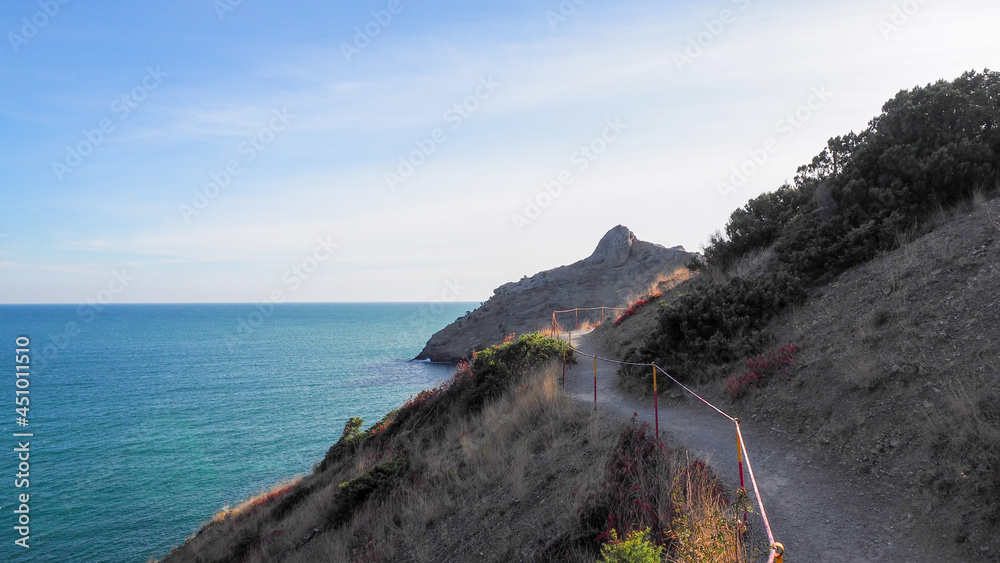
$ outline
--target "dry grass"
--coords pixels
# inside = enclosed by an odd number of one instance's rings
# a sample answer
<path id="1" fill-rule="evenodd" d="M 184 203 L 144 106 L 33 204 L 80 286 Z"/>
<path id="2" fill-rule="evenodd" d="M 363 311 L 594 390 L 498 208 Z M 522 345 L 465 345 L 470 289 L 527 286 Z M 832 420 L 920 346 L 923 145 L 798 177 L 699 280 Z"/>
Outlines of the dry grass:
<path id="1" fill-rule="evenodd" d="M 982 184 L 974 191 L 972 196 L 956 203 L 946 208 L 939 205 L 933 214 L 930 223 L 935 228 L 948 222 L 955 217 L 977 210 L 986 206 L 991 199 L 995 198 L 1000 190 L 1000 183 L 991 187 Z"/>
<path id="2" fill-rule="evenodd" d="M 600 479 L 589 482 L 580 496 L 585 500 L 578 506 L 579 520 L 560 540 L 552 544 L 546 554 L 550 561 L 577 561 L 596 556 L 598 544 L 616 536 L 625 537 L 629 532 L 647 530 L 653 543 L 665 548 L 668 561 L 690 563 L 724 562 L 741 563 L 748 561 L 739 514 L 743 505 L 730 503 L 724 496 L 719 482 L 702 462 L 691 460 L 684 450 L 671 450 L 655 440 L 647 424 L 634 423 L 624 428 L 606 462 Z"/>
<path id="3" fill-rule="evenodd" d="M 538 547 L 532 521 L 540 521 L 550 528 L 564 524 L 567 514 L 557 501 L 517 518 L 487 523 L 497 519 L 497 507 L 532 509 L 534 500 L 550 498 L 570 504 L 573 490 L 596 475 L 590 456 L 604 456 L 614 440 L 612 425 L 588 409 L 577 407 L 561 393 L 554 366 L 511 390 L 474 417 L 456 416 L 438 436 L 404 436 L 385 449 L 360 449 L 349 461 L 306 477 L 297 484 L 311 493 L 280 519 L 272 515 L 283 497 L 265 493 L 217 516 L 167 560 L 219 560 L 266 561 L 382 561 L 404 556 L 415 561 L 463 560 L 472 542 L 484 542 L 519 559 Z M 406 450 L 412 472 L 384 497 L 364 503 L 343 526 L 326 531 L 323 515 L 329 514 L 341 483 L 357 477 Z M 288 495 L 287 483 L 274 490 Z"/>
<path id="4" fill-rule="evenodd" d="M 675 484 L 675 493 L 680 501 L 676 510 L 674 532 L 677 542 L 668 561 L 672 563 L 745 563 L 751 561 L 745 544 L 739 517 L 739 504 L 732 505 L 723 496 L 716 480 L 706 471 L 688 471 Z M 690 460 L 685 467 L 692 467 Z"/>
<path id="5" fill-rule="evenodd" d="M 864 343 L 860 342 L 846 348 L 844 352 L 844 363 L 842 367 L 845 379 L 851 387 L 856 389 L 873 390 L 879 386 L 884 379 L 885 374 L 874 351 Z"/>
<path id="6" fill-rule="evenodd" d="M 245 515 L 250 512 L 258 511 L 264 506 L 283 497 L 286 494 L 296 485 L 301 481 L 301 477 L 297 477 L 292 479 L 282 481 L 272 487 L 268 490 L 263 491 L 242 502 L 234 508 L 226 506 L 212 517 L 211 523 L 220 523 L 226 520 L 240 516 Z"/>
<path id="7" fill-rule="evenodd" d="M 318 561 L 353 562 L 403 560 L 408 561 L 523 560 L 536 558 L 541 545 L 576 525 L 583 492 L 608 476 L 604 461 L 613 449 L 622 426 L 600 413 L 577 405 L 562 393 L 554 362 L 487 405 L 479 415 L 447 414 L 445 423 L 434 425 L 432 430 L 403 434 L 378 447 L 361 446 L 348 458 L 335 460 L 323 471 L 277 487 L 219 515 L 166 559 L 170 561 L 242 561 L 250 563 L 281 560 L 287 563 Z M 366 477 L 396 459 L 406 459 L 407 470 L 362 503 L 356 504 L 342 525 L 328 526 L 344 483 Z M 715 536 L 716 524 L 701 520 L 714 517 L 706 504 L 720 500 L 685 487 L 682 497 L 691 499 L 691 507 L 683 506 L 691 523 L 690 545 L 702 545 Z M 570 550 L 574 560 L 595 558 L 593 551 Z"/>
<path id="8" fill-rule="evenodd" d="M 632 307 L 636 303 L 658 293 L 664 293 L 669 291 L 691 278 L 695 273 L 686 267 L 680 267 L 668 273 L 661 273 L 656 280 L 652 282 L 643 290 L 631 292 L 619 306 L 620 308 L 625 309 Z"/>
<path id="9" fill-rule="evenodd" d="M 993 211 L 989 202 L 986 202 L 984 205 L 991 224 L 997 231 L 1000 231 L 1000 211 L 995 215 Z"/>
<path id="10" fill-rule="evenodd" d="M 971 444 L 976 444 L 978 448 L 1000 454 L 1000 389 L 995 380 L 980 375 L 967 378 L 960 378 L 949 381 L 945 386 L 945 397 L 946 405 L 943 414 L 964 422 L 957 426 L 949 424 L 941 429 L 947 428 L 951 440 Z"/>
<path id="11" fill-rule="evenodd" d="M 923 480 L 938 493 L 953 496 L 969 496 L 977 500 L 965 518 L 975 514 L 976 518 L 994 523 L 1000 520 L 1000 375 L 994 372 L 975 375 L 959 374 L 943 385 L 943 404 L 929 412 L 924 430 L 931 440 L 938 463 L 934 469 L 925 469 Z M 964 528 L 964 521 L 959 526 Z"/>
<path id="12" fill-rule="evenodd" d="M 350 561 L 366 555 L 377 561 L 404 556 L 420 561 L 461 560 L 471 545 L 470 536 L 485 535 L 491 548 L 505 550 L 511 557 L 536 545 L 527 537 L 533 517 L 552 522 L 564 517 L 561 511 L 524 516 L 523 520 L 497 520 L 497 509 L 527 506 L 543 486 L 558 475 L 565 464 L 584 463 L 579 451 L 579 434 L 585 433 L 589 447 L 601 450 L 602 433 L 590 431 L 592 413 L 577 407 L 561 394 L 554 367 L 531 379 L 485 409 L 481 416 L 451 424 L 440 441 L 423 450 L 413 452 L 413 463 L 426 477 L 418 487 L 405 489 L 385 502 L 357 514 L 348 529 L 326 535 L 311 549 L 294 554 L 288 562 L 313 560 Z M 555 487 L 569 498 L 571 483 L 589 476 L 584 470 Z M 611 435 L 604 431 L 603 440 L 610 445 Z"/>

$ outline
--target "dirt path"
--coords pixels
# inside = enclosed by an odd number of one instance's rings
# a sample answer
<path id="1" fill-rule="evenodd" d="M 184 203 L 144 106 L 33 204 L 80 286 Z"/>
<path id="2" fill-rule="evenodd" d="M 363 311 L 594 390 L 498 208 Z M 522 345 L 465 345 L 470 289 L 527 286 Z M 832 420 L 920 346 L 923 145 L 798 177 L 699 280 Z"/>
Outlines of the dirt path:
<path id="1" fill-rule="evenodd" d="M 900 525 L 907 516 L 878 501 L 876 496 L 851 484 L 848 477 L 814 462 L 806 452 L 796 451 L 797 445 L 782 438 L 782 431 L 741 420 L 741 426 L 775 539 L 785 545 L 785 562 L 924 562 L 963 559 L 954 545 L 940 545 L 925 537 L 907 537 Z M 704 459 L 729 486 L 738 485 L 737 447 L 733 423 L 701 403 L 672 392 L 670 381 L 663 378 L 660 384 L 659 424 L 661 435 L 667 443 L 681 443 L 694 454 Z M 623 395 L 617 388 L 617 365 L 599 361 L 597 368 L 597 405 L 628 420 L 636 412 L 641 419 L 653 424 L 652 398 L 634 398 Z M 567 366 L 565 391 L 580 402 L 594 404 L 594 370 L 591 358 L 579 357 L 577 365 Z M 573 346 L 584 352 L 608 357 L 587 336 L 588 330 L 573 332 Z"/>

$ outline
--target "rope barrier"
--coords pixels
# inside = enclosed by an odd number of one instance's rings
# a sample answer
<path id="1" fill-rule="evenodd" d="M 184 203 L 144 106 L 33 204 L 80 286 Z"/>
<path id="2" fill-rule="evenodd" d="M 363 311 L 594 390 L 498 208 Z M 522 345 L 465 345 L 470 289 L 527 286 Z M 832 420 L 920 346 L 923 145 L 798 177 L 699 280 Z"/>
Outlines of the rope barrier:
<path id="1" fill-rule="evenodd" d="M 654 414 L 656 438 L 659 442 L 658 413 L 657 370 L 668 377 L 671 381 L 712 409 L 735 424 L 737 438 L 738 460 L 741 490 L 745 490 L 743 467 L 745 463 L 765 528 L 770 548 L 767 563 L 783 563 L 784 545 L 775 541 L 752 468 L 749 456 L 741 430 L 739 420 L 726 413 L 706 399 L 677 380 L 661 367 L 652 362 L 644 363 L 628 362 L 606 358 L 584 352 L 572 346 L 572 331 L 568 331 L 561 326 L 556 319 L 556 314 L 560 313 L 577 312 L 583 310 L 602 310 L 602 322 L 604 310 L 625 310 L 622 308 L 603 307 L 569 309 L 564 311 L 554 311 L 552 317 L 552 332 L 557 339 L 561 340 L 558 330 L 568 335 L 568 343 L 563 346 L 563 386 L 565 386 L 565 371 L 566 349 L 586 357 L 594 358 L 594 404 L 597 408 L 597 360 L 619 365 L 637 367 L 651 367 L 653 372 Z M 744 511 L 744 524 L 747 517 Z"/>
<path id="2" fill-rule="evenodd" d="M 600 310 L 601 312 L 601 319 L 600 323 L 603 323 L 605 319 L 605 310 L 616 311 L 625 311 L 625 308 L 617 307 L 599 306 L 601 307 L 583 307 L 571 309 L 553 311 L 552 316 L 552 332 L 555 333 L 556 326 L 564 331 L 566 330 L 557 324 L 556 314 L 574 313 L 575 326 L 574 330 L 579 330 L 579 312 L 595 311 Z"/>
<path id="3" fill-rule="evenodd" d="M 774 562 L 777 556 L 783 555 L 783 546 L 775 542 L 773 535 L 760 494 L 757 482 L 755 478 L 748 451 L 747 451 L 740 427 L 739 422 L 735 420 L 736 431 L 746 464 L 755 495 L 758 503 L 768 539 L 771 552 L 768 559 L 768 563 Z M 780 547 L 780 552 L 777 548 Z"/>
<path id="4" fill-rule="evenodd" d="M 606 362 L 622 365 L 641 367 L 650 367 L 654 364 L 646 363 L 637 363 L 614 360 L 591 354 L 582 351 L 576 348 L 570 348 L 574 352 L 586 357 L 593 358 Z M 658 367 L 661 371 L 663 369 Z"/>
<path id="5" fill-rule="evenodd" d="M 660 370 L 670 379 L 686 391 L 713 409 L 717 412 L 731 421 L 735 422 L 736 419 L 723 411 L 696 393 L 678 381 L 667 373 L 662 367 L 655 366 Z"/>
<path id="6" fill-rule="evenodd" d="M 555 314 L 566 313 L 580 311 L 607 310 L 626 310 L 626 308 L 604 306 L 606 307 L 585 307 L 563 310 L 558 310 L 552 312 Z"/>

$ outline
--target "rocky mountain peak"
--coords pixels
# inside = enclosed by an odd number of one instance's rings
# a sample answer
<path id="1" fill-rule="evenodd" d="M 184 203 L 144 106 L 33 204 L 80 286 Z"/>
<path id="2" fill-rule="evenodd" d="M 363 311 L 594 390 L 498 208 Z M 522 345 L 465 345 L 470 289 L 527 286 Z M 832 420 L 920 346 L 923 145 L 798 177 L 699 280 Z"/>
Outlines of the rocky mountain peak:
<path id="1" fill-rule="evenodd" d="M 618 225 L 607 232 L 601 239 L 593 253 L 584 261 L 590 266 L 620 267 L 627 262 L 632 252 L 632 248 L 637 239 L 633 232 L 623 225 Z"/>

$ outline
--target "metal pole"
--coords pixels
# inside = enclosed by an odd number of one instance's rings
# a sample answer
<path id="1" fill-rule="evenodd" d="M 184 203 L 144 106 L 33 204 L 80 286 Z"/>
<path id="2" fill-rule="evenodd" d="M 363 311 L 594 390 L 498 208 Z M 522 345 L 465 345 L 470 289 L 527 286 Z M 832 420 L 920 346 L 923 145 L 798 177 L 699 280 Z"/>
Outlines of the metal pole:
<path id="1" fill-rule="evenodd" d="M 737 438 L 738 460 L 738 465 L 740 481 L 740 488 L 745 496 L 746 492 L 744 481 L 743 460 L 743 454 L 742 445 L 739 439 L 739 422 L 738 419 L 734 421 L 737 427 Z M 745 508 L 743 517 L 745 525 L 747 522 L 747 512 Z"/>
<path id="2" fill-rule="evenodd" d="M 658 405 L 657 382 L 657 372 L 655 364 L 651 364 L 653 368 L 653 382 L 654 404 L 654 412 L 655 428 L 656 438 L 659 442 L 658 417 Z"/>

